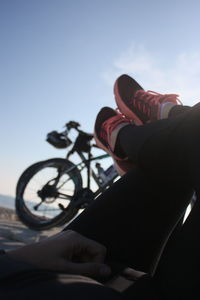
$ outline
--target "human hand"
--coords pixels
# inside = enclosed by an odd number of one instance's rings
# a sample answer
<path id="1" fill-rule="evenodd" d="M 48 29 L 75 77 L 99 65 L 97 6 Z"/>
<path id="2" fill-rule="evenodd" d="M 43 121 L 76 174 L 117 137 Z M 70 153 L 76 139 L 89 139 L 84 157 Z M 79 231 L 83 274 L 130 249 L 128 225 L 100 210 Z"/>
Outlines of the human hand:
<path id="1" fill-rule="evenodd" d="M 28 245 L 14 250 L 8 251 L 7 254 L 10 257 L 16 260 L 26 262 L 31 264 L 41 269 L 51 270 L 56 271 L 64 272 L 70 274 L 76 274 L 83 275 L 94 278 L 102 277 L 106 277 L 110 275 L 111 271 L 109 267 L 103 263 L 104 261 L 106 253 L 106 248 L 102 245 L 92 240 L 87 238 L 76 232 L 71 230 L 67 230 L 50 237 L 37 243 Z"/>

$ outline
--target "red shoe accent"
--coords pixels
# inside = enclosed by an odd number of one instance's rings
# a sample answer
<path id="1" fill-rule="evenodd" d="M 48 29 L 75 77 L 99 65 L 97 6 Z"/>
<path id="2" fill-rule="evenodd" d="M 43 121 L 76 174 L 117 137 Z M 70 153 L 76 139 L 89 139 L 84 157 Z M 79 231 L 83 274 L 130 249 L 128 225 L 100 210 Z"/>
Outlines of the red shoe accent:
<path id="1" fill-rule="evenodd" d="M 181 101 L 178 99 L 178 95 L 174 94 L 160 94 L 155 92 L 149 91 L 144 91 L 143 89 L 134 79 L 127 75 L 121 75 L 116 81 L 114 87 L 114 92 L 117 105 L 122 114 L 134 121 L 135 125 L 141 125 L 161 119 L 162 104 L 167 103 L 171 103 L 175 105 L 180 105 Z"/>
<path id="2" fill-rule="evenodd" d="M 131 121 L 125 117 L 123 115 L 108 107 L 103 107 L 97 116 L 95 124 L 94 132 L 94 136 L 97 146 L 104 150 L 105 151 L 113 158 L 118 172 L 121 176 L 125 173 L 131 168 L 133 167 L 132 163 L 129 162 L 128 157 L 119 157 L 115 152 L 115 148 L 117 137 L 119 133 L 119 132 L 123 127 L 128 125 L 131 124 Z"/>

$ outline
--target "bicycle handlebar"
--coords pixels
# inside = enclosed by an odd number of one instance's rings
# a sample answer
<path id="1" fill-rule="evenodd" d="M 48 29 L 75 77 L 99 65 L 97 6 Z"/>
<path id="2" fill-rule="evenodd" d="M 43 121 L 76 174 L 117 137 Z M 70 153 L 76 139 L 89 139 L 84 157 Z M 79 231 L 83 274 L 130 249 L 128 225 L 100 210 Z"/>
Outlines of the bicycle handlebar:
<path id="1" fill-rule="evenodd" d="M 79 134 L 75 141 L 74 143 L 76 143 L 78 137 L 79 141 L 80 140 L 80 136 L 85 136 L 87 142 L 93 139 L 94 137 L 94 135 L 83 131 L 78 128 L 79 127 L 81 126 L 78 122 L 74 121 L 69 121 L 69 122 L 65 124 L 66 130 L 65 130 L 62 132 L 60 132 L 54 131 L 48 134 L 48 138 L 47 141 L 54 146 L 58 148 L 65 148 L 66 146 L 62 137 L 71 143 L 72 143 L 69 138 L 68 137 L 69 132 L 71 129 L 75 129 Z M 94 143 L 90 144 L 90 147 L 100 148 Z M 51 137 L 51 141 L 50 139 Z"/>
<path id="2" fill-rule="evenodd" d="M 93 134 L 89 133 L 86 132 L 79 129 L 78 127 L 82 126 L 77 122 L 75 121 L 69 121 L 69 122 L 65 124 L 65 125 L 67 129 L 67 131 L 62 133 L 62 134 L 66 135 L 66 133 L 69 134 L 67 133 L 71 130 L 69 129 L 74 129 L 79 133 L 89 136 L 93 136 Z"/>
<path id="3" fill-rule="evenodd" d="M 78 122 L 74 121 L 69 121 L 69 122 L 65 124 L 66 128 L 69 130 L 73 128 L 75 129 L 79 129 L 77 128 L 81 126 L 80 125 Z"/>

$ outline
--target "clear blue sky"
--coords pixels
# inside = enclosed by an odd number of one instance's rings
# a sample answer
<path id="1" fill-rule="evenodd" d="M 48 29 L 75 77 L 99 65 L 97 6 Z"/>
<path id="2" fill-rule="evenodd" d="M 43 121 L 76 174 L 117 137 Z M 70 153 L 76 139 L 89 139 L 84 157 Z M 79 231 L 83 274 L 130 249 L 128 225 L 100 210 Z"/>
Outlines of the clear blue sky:
<path id="1" fill-rule="evenodd" d="M 71 119 L 79 121 L 84 129 L 92 132 L 96 114 L 102 106 L 108 106 L 115 107 L 113 92 L 113 85 L 116 78 L 124 72 L 138 80 L 145 89 L 154 90 L 163 93 L 179 93 L 184 103 L 192 105 L 200 100 L 200 41 L 199 36 L 200 20 L 199 16 L 200 6 L 200 1 L 172 0 L 165 1 L 159 0 L 74 0 L 0 0 L 0 101 L 1 105 L 0 114 L 0 136 L 1 140 L 0 173 L 0 194 L 14 195 L 16 182 L 23 170 L 31 164 L 43 159 L 65 155 L 65 151 L 56 150 L 45 142 L 46 134 L 52 130 L 63 130 L 62 126 Z"/>

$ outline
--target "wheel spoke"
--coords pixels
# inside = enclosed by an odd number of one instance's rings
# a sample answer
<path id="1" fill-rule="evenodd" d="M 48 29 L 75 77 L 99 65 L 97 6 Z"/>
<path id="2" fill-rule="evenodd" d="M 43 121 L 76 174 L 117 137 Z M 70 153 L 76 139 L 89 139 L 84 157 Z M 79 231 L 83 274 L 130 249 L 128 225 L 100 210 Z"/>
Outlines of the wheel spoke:
<path id="1" fill-rule="evenodd" d="M 69 177 L 68 179 L 63 182 L 58 188 L 59 189 L 63 187 L 70 179 Z"/>
<path id="2" fill-rule="evenodd" d="M 73 197 L 73 195 L 69 195 L 65 193 L 66 194 L 61 193 L 58 193 L 58 197 L 56 197 L 60 199 L 71 200 Z"/>

